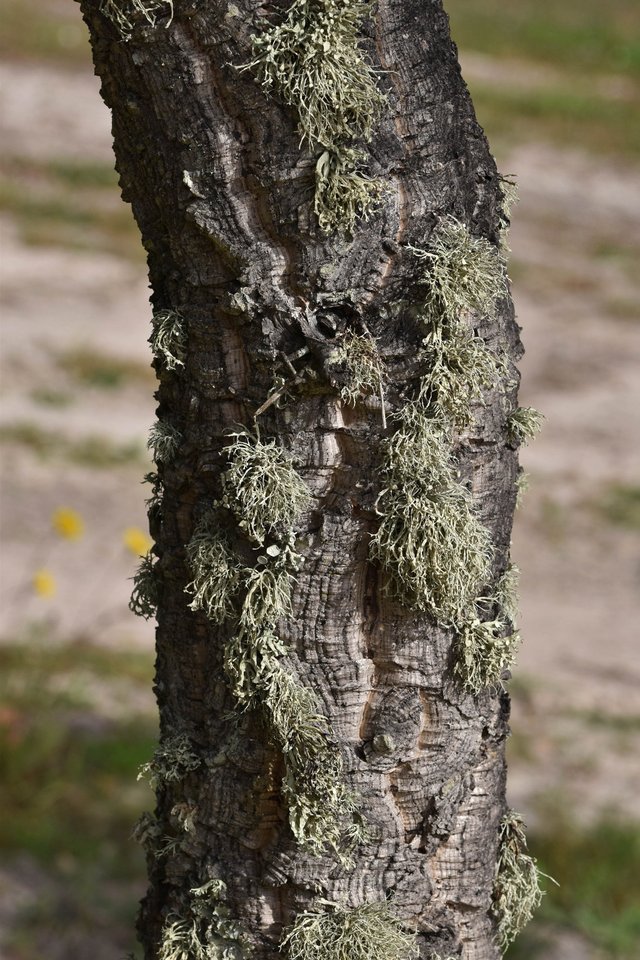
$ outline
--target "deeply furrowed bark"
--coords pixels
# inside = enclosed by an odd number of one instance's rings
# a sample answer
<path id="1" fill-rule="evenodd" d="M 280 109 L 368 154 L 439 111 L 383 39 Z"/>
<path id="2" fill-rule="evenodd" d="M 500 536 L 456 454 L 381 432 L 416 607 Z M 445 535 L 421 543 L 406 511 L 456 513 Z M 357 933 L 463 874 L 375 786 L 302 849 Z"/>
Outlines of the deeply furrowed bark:
<path id="1" fill-rule="evenodd" d="M 415 315 L 420 267 L 406 246 L 424 247 L 439 218 L 451 215 L 494 243 L 499 239 L 500 180 L 462 79 L 440 0 L 380 0 L 363 38 L 389 100 L 369 149 L 371 173 L 389 185 L 377 211 L 349 237 L 323 235 L 313 215 L 314 153 L 300 146 L 295 115 L 238 67 L 251 60 L 250 36 L 266 13 L 259 0 L 177 2 L 171 25 L 139 23 L 126 43 L 99 10 L 98 0 L 81 0 L 105 101 L 112 111 L 114 144 L 124 200 L 131 202 L 148 256 L 154 310 L 175 310 L 186 320 L 187 344 L 184 367 L 170 369 L 159 360 L 158 415 L 182 434 L 176 456 L 158 466 L 165 499 L 151 515 L 161 589 L 158 611 L 156 687 L 163 738 L 185 734 L 202 763 L 183 777 L 159 784 L 156 816 L 160 835 L 176 836 L 174 809 L 180 803 L 196 809 L 193 826 L 164 856 L 149 856 L 150 886 L 138 925 L 147 960 L 156 960 L 167 916 L 182 916 L 190 890 L 215 875 L 225 880 L 228 914 L 249 939 L 256 960 L 275 954 L 285 928 L 319 896 L 352 907 L 393 897 L 393 910 L 417 936 L 421 955 L 491 960 L 499 956 L 490 907 L 499 827 L 504 808 L 508 696 L 493 689 L 471 697 L 453 675 L 455 633 L 398 604 L 385 588 L 386 578 L 367 552 L 378 522 L 375 510 L 386 429 L 376 397 L 354 407 L 343 403 L 328 363 L 336 336 L 348 329 L 374 336 L 384 363 L 388 415 L 413 396 L 423 330 Z M 185 587 L 192 578 L 184 555 L 202 504 L 219 499 L 229 430 L 255 429 L 254 415 L 280 382 L 275 375 L 289 379 L 289 392 L 258 416 L 260 434 L 293 453 L 315 500 L 296 528 L 304 564 L 296 574 L 292 616 L 279 625 L 300 682 L 314 689 L 345 758 L 345 779 L 360 797 L 373 837 L 356 851 L 353 867 L 302 851 L 291 833 L 281 791 L 282 759 L 256 710 L 239 713 L 223 674 L 223 646 L 232 629 L 189 610 Z M 495 547 L 494 576 L 507 566 L 518 454 L 508 440 L 498 384 L 455 443 L 462 478 L 471 486 L 475 513 L 490 531 Z M 479 319 L 478 335 L 515 361 L 520 346 L 510 298 L 503 296 L 494 317 Z M 241 553 L 247 545 L 230 522 L 225 532 Z"/>

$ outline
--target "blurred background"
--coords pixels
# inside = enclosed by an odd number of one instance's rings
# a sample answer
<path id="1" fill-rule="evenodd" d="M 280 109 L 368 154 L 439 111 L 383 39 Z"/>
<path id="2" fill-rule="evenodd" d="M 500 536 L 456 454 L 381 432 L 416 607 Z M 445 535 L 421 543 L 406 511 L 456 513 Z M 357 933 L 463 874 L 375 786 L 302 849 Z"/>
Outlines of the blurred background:
<path id="1" fill-rule="evenodd" d="M 128 614 L 127 602 L 139 555 L 148 548 L 142 476 L 149 465 L 144 442 L 155 411 L 148 344 L 150 314 L 144 257 L 129 210 L 119 198 L 111 151 L 110 122 L 93 76 L 86 33 L 76 5 L 65 0 L 2 0 L 0 222 L 2 229 L 3 318 L 0 441 L 2 445 L 2 599 L 0 619 L 0 758 L 2 781 L 0 828 L 0 955 L 7 960 L 112 960 L 135 950 L 132 921 L 145 886 L 142 852 L 129 838 L 133 821 L 153 801 L 149 788 L 135 777 L 156 741 L 152 626 Z M 502 173 L 518 176 L 521 200 L 513 213 L 511 274 L 525 348 L 521 402 L 541 408 L 546 417 L 543 433 L 521 456 L 531 483 L 517 516 L 513 553 L 522 570 L 522 630 L 525 640 L 514 679 L 509 798 L 529 823 L 530 843 L 543 871 L 555 877 L 537 918 L 508 957 L 553 960 L 630 960 L 640 955 L 640 659 L 632 641 L 640 620 L 640 315 L 640 11 L 637 0 L 450 0 L 446 4 L 467 80 Z"/>

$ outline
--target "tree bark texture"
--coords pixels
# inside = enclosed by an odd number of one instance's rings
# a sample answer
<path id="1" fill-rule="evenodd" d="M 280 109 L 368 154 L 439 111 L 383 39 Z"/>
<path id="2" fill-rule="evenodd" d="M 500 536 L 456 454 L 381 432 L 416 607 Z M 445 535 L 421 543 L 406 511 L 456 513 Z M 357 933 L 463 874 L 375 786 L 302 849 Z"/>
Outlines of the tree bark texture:
<path id="1" fill-rule="evenodd" d="M 384 572 L 369 557 L 369 542 L 377 527 L 383 440 L 394 431 L 393 414 L 411 397 L 422 333 L 413 313 L 418 268 L 407 247 L 425 247 L 440 217 L 449 215 L 468 225 L 473 235 L 499 243 L 501 183 L 464 83 L 440 0 L 380 0 L 364 26 L 362 41 L 388 100 L 368 150 L 370 172 L 388 185 L 377 210 L 350 235 L 324 235 L 313 214 L 314 152 L 301 145 L 295 114 L 239 67 L 252 59 L 250 36 L 268 19 L 284 15 L 287 4 L 264 5 L 258 0 L 176 2 L 173 20 L 138 24 L 127 42 L 101 13 L 97 0 L 81 0 L 105 102 L 112 111 L 114 144 L 123 197 L 131 203 L 148 256 L 153 308 L 179 311 L 188 328 L 185 367 L 174 371 L 159 364 L 158 416 L 180 432 L 179 450 L 159 471 L 164 491 L 162 519 L 151 513 L 161 590 L 158 614 L 156 684 L 163 739 L 184 733 L 201 764 L 186 775 L 159 785 L 156 815 L 163 836 L 176 837 L 175 805 L 195 810 L 195 824 L 162 856 L 149 855 L 150 885 L 138 925 L 147 960 L 158 960 L 163 926 L 192 889 L 214 875 L 226 882 L 225 909 L 245 934 L 256 959 L 273 955 L 293 918 L 322 899 L 352 907 L 389 898 L 406 929 L 417 931 L 420 956 L 491 960 L 499 956 L 491 902 L 500 820 L 505 810 L 505 743 L 509 705 L 507 693 L 492 688 L 472 696 L 453 676 L 454 632 L 399 604 L 387 590 Z M 258 417 L 260 435 L 293 454 L 314 501 L 296 526 L 305 563 L 297 572 L 292 615 L 278 625 L 298 679 L 315 691 L 344 760 L 344 778 L 357 795 L 373 832 L 350 865 L 300 849 L 290 830 L 281 790 L 282 758 L 255 710 L 239 714 L 222 671 L 222 652 L 231 629 L 188 609 L 186 549 L 202 502 L 217 499 L 230 431 L 255 427 L 254 414 L 282 381 L 289 390 Z M 455 452 L 462 480 L 472 492 L 474 510 L 495 544 L 494 576 L 508 565 L 518 452 L 508 440 L 497 383 L 470 425 L 456 435 Z M 375 398 L 353 407 L 344 403 L 326 368 L 334 339 L 348 328 L 366 329 L 376 341 L 385 366 L 387 427 Z M 521 349 L 509 295 L 503 295 L 494 316 L 478 319 L 477 334 L 515 362 Z"/>

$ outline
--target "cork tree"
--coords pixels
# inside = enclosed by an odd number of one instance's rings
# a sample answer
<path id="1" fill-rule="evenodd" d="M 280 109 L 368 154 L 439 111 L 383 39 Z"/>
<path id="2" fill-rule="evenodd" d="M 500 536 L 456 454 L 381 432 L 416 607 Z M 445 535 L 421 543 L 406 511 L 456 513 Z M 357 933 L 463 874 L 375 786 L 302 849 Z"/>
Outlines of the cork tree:
<path id="1" fill-rule="evenodd" d="M 464 84 L 441 0 L 283 0 L 81 0 L 105 102 L 112 111 L 114 146 L 123 198 L 131 203 L 146 251 L 152 292 L 151 350 L 158 379 L 158 418 L 148 438 L 156 466 L 149 475 L 149 525 L 156 544 L 136 574 L 131 610 L 157 620 L 156 690 L 161 728 L 159 748 L 143 769 L 156 791 L 157 806 L 135 828 L 148 857 L 149 885 L 137 925 L 146 960 L 260 960 L 280 952 L 294 960 L 495 959 L 528 920 L 540 897 L 537 868 L 526 847 L 522 821 L 504 800 L 509 704 L 505 683 L 516 652 L 516 572 L 508 554 L 519 481 L 518 447 L 536 428 L 536 412 L 517 407 L 519 341 L 506 272 L 506 236 L 513 185 L 499 175 Z"/>

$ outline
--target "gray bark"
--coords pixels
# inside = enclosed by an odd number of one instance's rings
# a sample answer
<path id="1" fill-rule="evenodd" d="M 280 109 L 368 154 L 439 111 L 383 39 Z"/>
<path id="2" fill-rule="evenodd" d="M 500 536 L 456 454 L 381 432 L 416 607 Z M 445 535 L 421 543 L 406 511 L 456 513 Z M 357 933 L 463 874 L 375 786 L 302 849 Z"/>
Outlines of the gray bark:
<path id="1" fill-rule="evenodd" d="M 177 428 L 183 438 L 175 461 L 160 468 L 165 494 L 161 517 L 151 515 L 162 588 L 158 617 L 156 687 L 163 737 L 185 732 L 203 764 L 185 777 L 159 786 L 157 815 L 163 834 L 176 835 L 171 809 L 184 801 L 197 807 L 196 826 L 167 857 L 149 856 L 150 885 L 138 925 L 147 960 L 157 958 L 162 924 L 213 865 L 227 885 L 226 903 L 233 920 L 248 934 L 256 959 L 274 954 L 284 929 L 319 896 L 353 906 L 390 897 L 407 928 L 417 930 L 421 955 L 491 960 L 499 956 L 490 905 L 500 819 L 505 809 L 505 743 L 509 703 L 503 691 L 467 695 L 452 674 L 454 634 L 393 601 L 380 568 L 368 559 L 368 542 L 377 525 L 375 506 L 385 431 L 376 402 L 351 408 L 342 403 L 325 365 L 335 332 L 364 322 L 381 349 L 388 380 L 386 403 L 389 415 L 413 394 L 421 330 L 413 318 L 417 268 L 405 245 L 425 246 L 439 217 L 451 213 L 478 235 L 497 243 L 501 194 L 498 173 L 464 85 L 440 0 L 379 0 L 363 41 L 389 101 L 370 147 L 370 171 L 390 184 L 378 211 L 349 238 L 322 235 L 312 212 L 314 154 L 300 147 L 295 115 L 238 66 L 251 59 L 250 36 L 267 9 L 257 0 L 178 2 L 171 26 L 139 24 L 127 43 L 98 9 L 98 0 L 81 0 L 105 102 L 112 111 L 114 144 L 123 197 L 131 203 L 148 256 L 153 308 L 178 310 L 188 323 L 188 351 L 184 370 L 159 369 L 158 414 Z M 228 430 L 254 423 L 253 415 L 273 390 L 275 371 L 294 379 L 280 358 L 306 348 L 309 353 L 292 363 L 301 374 L 285 405 L 271 405 L 259 418 L 261 435 L 295 454 L 315 502 L 298 527 L 306 562 L 297 575 L 293 618 L 280 625 L 299 678 L 316 691 L 345 760 L 345 778 L 358 794 L 376 836 L 357 852 L 353 868 L 302 851 L 292 837 L 280 791 L 282 760 L 256 713 L 238 714 L 222 672 L 222 648 L 229 631 L 188 610 L 186 550 L 200 502 L 218 497 Z M 496 547 L 495 575 L 508 563 L 518 452 L 508 444 L 497 389 L 455 445 L 462 477 L 471 484 L 475 512 L 490 531 Z M 478 335 L 516 360 L 520 347 L 511 302 L 504 297 L 494 318 L 482 319 Z"/>

